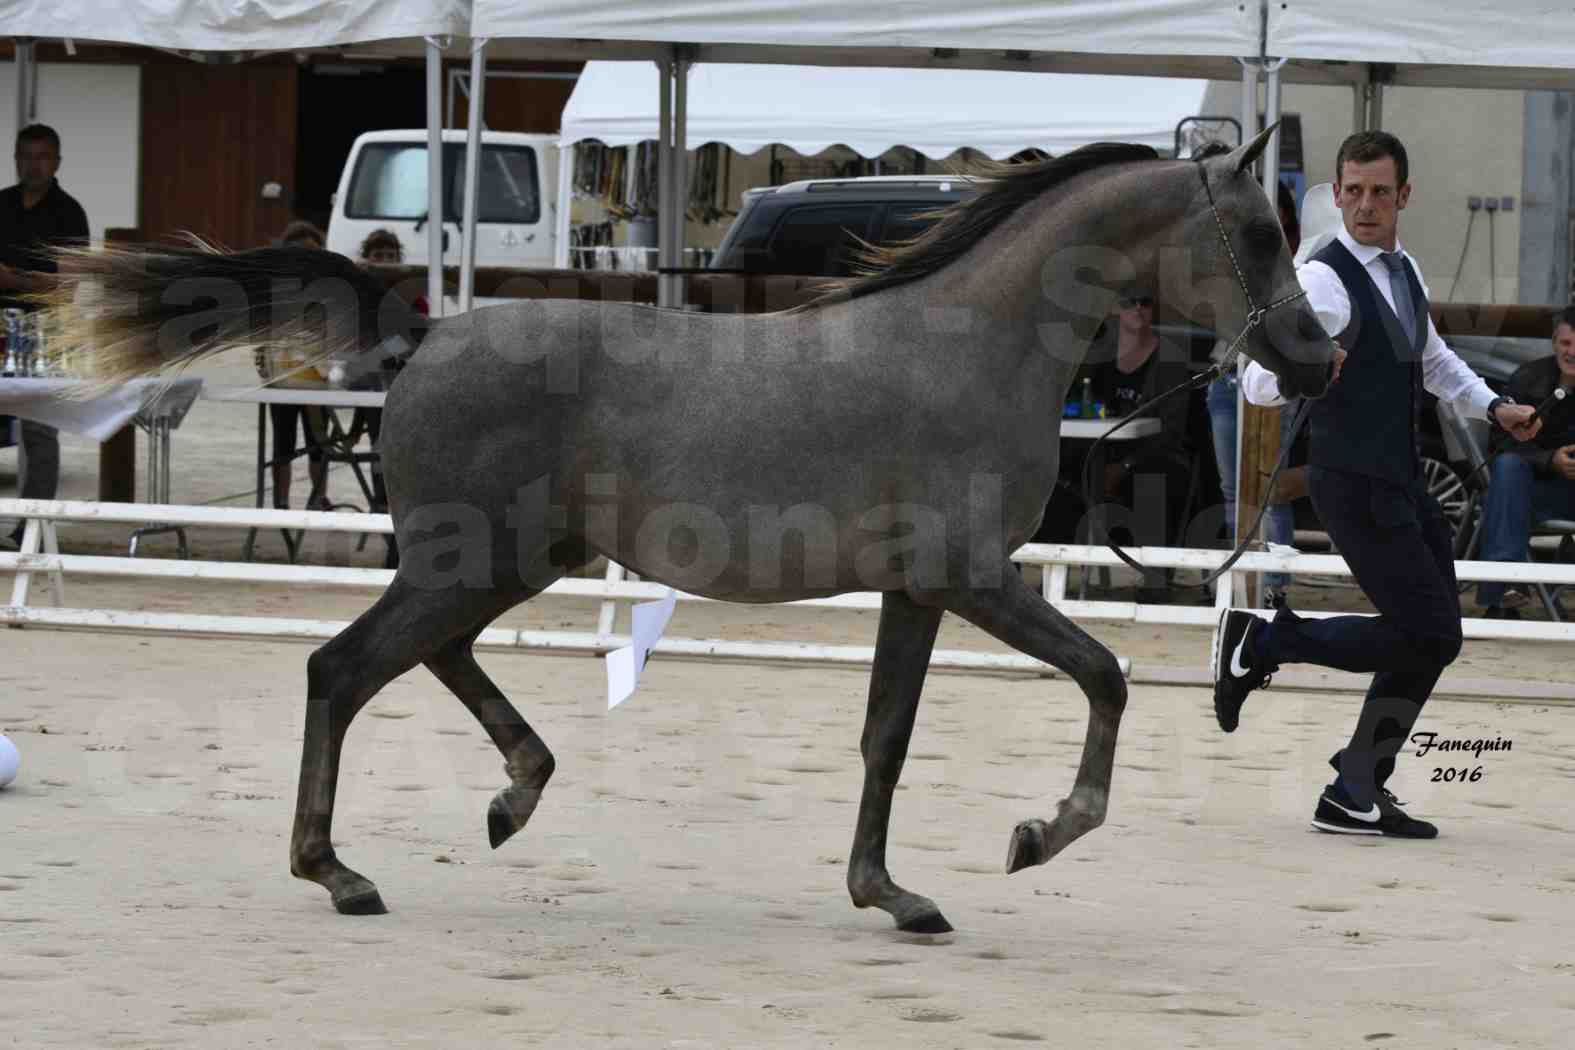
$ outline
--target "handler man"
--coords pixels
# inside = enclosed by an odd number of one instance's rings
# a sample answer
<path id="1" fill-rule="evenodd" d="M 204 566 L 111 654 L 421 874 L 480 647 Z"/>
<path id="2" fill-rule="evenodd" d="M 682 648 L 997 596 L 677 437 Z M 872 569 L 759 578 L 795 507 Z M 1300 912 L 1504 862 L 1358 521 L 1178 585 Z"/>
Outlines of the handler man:
<path id="1" fill-rule="evenodd" d="M 1298 272 L 1312 309 L 1345 352 L 1328 395 L 1310 407 L 1309 493 L 1328 534 L 1380 615 L 1303 620 L 1283 605 L 1271 624 L 1242 609 L 1225 611 L 1214 638 L 1215 711 L 1222 730 L 1234 731 L 1247 694 L 1268 684 L 1270 674 L 1284 663 L 1306 663 L 1374 675 L 1350 743 L 1330 759 L 1339 776 L 1321 793 L 1312 822 L 1316 829 L 1337 833 L 1433 839 L 1437 827 L 1409 816 L 1384 784 L 1441 672 L 1459 654 L 1462 638 L 1450 527 L 1421 480 L 1417 432 L 1424 388 L 1474 418 L 1487 418 L 1523 442 L 1540 429 L 1532 408 L 1498 396 L 1445 345 L 1429 318 L 1427 292 L 1415 262 L 1397 241 L 1397 222 L 1411 191 L 1406 150 L 1392 134 L 1371 130 L 1347 137 L 1337 154 L 1335 194 L 1344 230 Z M 1274 374 L 1251 363 L 1243 376 L 1242 393 L 1256 405 L 1283 405 Z"/>

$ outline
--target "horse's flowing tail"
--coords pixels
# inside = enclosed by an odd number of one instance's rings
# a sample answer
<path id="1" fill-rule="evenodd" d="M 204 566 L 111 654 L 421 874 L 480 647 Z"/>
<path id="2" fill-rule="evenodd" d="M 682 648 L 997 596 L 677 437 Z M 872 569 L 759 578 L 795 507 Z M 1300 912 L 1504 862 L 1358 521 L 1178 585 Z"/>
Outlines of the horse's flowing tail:
<path id="1" fill-rule="evenodd" d="M 377 367 L 385 358 L 406 355 L 424 335 L 425 320 L 379 281 L 336 252 L 298 248 L 269 248 L 231 253 L 199 244 L 193 248 L 157 246 L 60 249 L 54 253 L 60 270 L 57 287 L 41 295 L 52 353 L 69 354 L 87 376 L 105 385 L 140 376 L 177 371 L 214 354 L 241 349 L 263 352 L 286 348 L 309 365 L 334 357 L 357 361 L 355 373 Z"/>

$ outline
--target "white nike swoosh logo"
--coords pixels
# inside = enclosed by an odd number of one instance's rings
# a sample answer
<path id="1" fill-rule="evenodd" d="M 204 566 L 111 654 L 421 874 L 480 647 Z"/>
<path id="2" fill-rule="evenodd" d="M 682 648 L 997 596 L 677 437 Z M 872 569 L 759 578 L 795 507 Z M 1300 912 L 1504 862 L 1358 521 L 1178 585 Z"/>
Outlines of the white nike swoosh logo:
<path id="1" fill-rule="evenodd" d="M 1376 823 L 1380 818 L 1380 810 L 1374 803 L 1367 812 L 1356 811 L 1344 806 L 1325 796 L 1331 804 L 1352 818 L 1370 823 Z"/>
<path id="2" fill-rule="evenodd" d="M 1245 677 L 1249 672 L 1249 668 L 1243 665 L 1242 660 L 1246 638 L 1249 632 L 1244 632 L 1233 653 L 1231 660 L 1230 671 L 1233 677 Z"/>

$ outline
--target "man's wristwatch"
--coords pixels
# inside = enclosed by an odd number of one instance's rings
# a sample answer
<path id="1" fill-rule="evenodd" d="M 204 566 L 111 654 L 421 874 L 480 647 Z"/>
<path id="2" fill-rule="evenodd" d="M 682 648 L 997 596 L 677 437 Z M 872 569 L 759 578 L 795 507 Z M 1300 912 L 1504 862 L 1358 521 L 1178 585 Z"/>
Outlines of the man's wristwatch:
<path id="1" fill-rule="evenodd" d="M 1497 396 L 1492 400 L 1487 408 L 1488 419 L 1493 426 L 1503 429 L 1500 424 L 1496 416 L 1496 411 L 1499 406 L 1507 404 L 1511 405 L 1518 404 L 1512 397 L 1506 396 Z"/>

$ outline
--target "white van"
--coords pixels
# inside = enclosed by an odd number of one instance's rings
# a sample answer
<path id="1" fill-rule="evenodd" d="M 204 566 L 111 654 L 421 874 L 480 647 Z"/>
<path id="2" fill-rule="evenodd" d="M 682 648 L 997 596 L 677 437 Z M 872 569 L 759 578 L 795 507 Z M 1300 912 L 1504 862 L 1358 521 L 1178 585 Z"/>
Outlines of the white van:
<path id="1" fill-rule="evenodd" d="M 369 131 L 356 139 L 342 171 L 327 232 L 327 248 L 356 260 L 365 237 L 376 229 L 388 229 L 400 239 L 405 264 L 426 265 L 428 252 L 428 135 L 425 129 Z M 476 266 L 552 267 L 554 259 L 558 150 L 554 136 L 483 131 L 478 188 Z M 460 265 L 466 132 L 462 130 L 443 131 L 443 265 Z"/>

